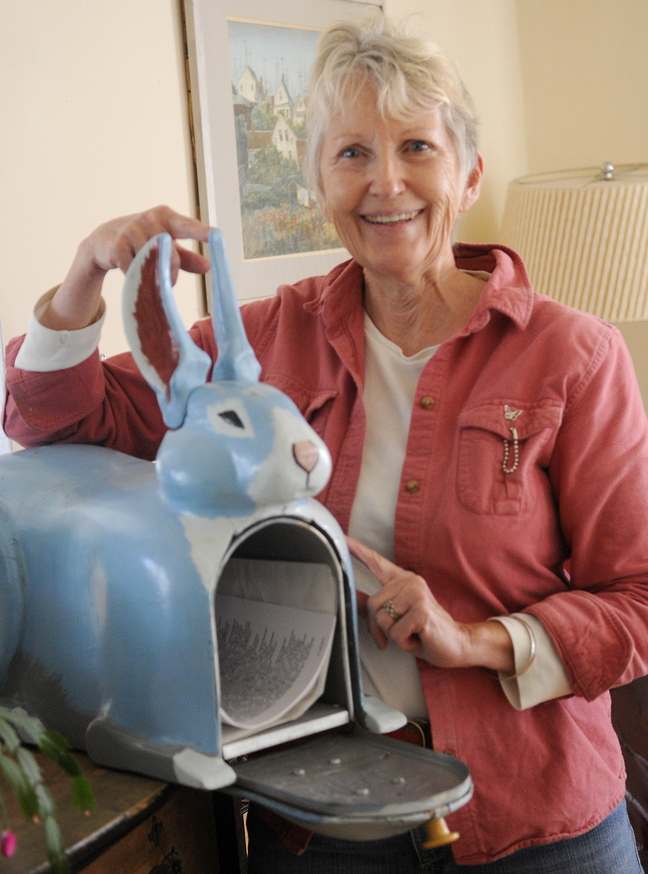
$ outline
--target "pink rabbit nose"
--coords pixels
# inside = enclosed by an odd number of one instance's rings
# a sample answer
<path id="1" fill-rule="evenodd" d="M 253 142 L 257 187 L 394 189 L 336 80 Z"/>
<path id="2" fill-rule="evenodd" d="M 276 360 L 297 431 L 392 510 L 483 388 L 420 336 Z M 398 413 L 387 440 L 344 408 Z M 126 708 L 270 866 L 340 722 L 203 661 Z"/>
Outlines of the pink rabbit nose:
<path id="1" fill-rule="evenodd" d="M 317 446 L 309 440 L 302 440 L 293 444 L 293 455 L 298 465 L 309 474 L 316 465 L 319 458 L 319 450 Z"/>

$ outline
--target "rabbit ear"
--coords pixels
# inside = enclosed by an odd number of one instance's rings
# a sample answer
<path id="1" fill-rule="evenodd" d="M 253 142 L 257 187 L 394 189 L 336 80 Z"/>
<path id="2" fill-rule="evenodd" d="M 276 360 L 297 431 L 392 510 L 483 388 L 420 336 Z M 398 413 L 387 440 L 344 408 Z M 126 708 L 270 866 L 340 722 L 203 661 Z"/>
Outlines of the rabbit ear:
<path id="1" fill-rule="evenodd" d="M 210 356 L 194 344 L 183 324 L 174 301 L 170 272 L 172 240 L 168 233 L 162 233 L 148 241 L 132 261 L 125 278 L 122 301 L 124 328 L 134 358 L 144 377 L 155 392 L 166 426 L 177 429 L 184 421 L 188 396 L 193 389 L 205 382 L 211 363 Z"/>
<path id="2" fill-rule="evenodd" d="M 212 289 L 212 321 L 218 349 L 218 357 L 212 375 L 212 380 L 242 380 L 257 383 L 261 369 L 254 352 L 246 336 L 227 260 L 222 233 L 212 228 L 209 238 L 211 261 Z"/>

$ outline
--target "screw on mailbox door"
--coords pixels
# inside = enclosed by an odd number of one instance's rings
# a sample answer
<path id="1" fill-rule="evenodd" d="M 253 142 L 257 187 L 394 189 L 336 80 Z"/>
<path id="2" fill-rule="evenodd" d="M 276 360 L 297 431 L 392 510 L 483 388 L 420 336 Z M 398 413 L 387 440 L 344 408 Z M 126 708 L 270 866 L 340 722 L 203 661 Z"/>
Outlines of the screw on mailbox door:
<path id="1" fill-rule="evenodd" d="M 450 831 L 444 818 L 437 818 L 429 821 L 426 825 L 427 840 L 424 844 L 425 849 L 433 849 L 456 841 L 459 837 L 459 833 Z"/>

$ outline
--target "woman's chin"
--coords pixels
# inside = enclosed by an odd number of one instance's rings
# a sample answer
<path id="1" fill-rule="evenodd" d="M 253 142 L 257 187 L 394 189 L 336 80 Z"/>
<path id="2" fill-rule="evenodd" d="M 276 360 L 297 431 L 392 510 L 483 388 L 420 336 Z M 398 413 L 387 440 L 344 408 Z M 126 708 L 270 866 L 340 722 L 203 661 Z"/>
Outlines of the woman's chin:
<path id="1" fill-rule="evenodd" d="M 364 264 L 365 272 L 377 279 L 405 285 L 416 285 L 424 274 L 427 262 L 423 260 L 414 260 L 395 257 L 391 258 L 383 256 L 382 258 L 373 260 Z"/>

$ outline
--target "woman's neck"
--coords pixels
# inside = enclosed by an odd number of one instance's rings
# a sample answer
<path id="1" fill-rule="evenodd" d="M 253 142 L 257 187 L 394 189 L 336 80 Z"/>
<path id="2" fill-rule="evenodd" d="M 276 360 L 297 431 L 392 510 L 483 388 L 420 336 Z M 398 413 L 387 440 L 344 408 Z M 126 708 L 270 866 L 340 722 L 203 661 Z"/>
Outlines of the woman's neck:
<path id="1" fill-rule="evenodd" d="M 365 272 L 364 308 L 374 324 L 383 335 L 399 346 L 405 355 L 410 356 L 430 346 L 438 345 L 451 337 L 468 322 L 476 306 L 484 286 L 484 281 L 453 266 L 442 276 L 426 277 L 416 285 L 409 285 L 389 279 L 369 275 Z"/>

